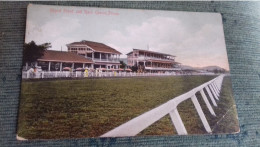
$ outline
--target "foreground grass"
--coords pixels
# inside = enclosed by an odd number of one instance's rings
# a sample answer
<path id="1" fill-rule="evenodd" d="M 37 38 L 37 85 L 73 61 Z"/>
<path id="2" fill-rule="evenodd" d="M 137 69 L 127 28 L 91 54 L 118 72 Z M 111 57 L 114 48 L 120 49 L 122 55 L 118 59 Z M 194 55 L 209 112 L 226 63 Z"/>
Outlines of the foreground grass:
<path id="1" fill-rule="evenodd" d="M 72 80 L 42 81 L 23 81 L 20 104 L 18 124 L 18 135 L 25 138 L 30 139 L 80 138 L 83 137 L 97 137 L 116 127 L 141 114 L 156 107 L 169 100 L 188 91 L 193 88 L 213 78 L 212 76 L 183 76 L 181 77 L 157 77 L 135 78 L 90 79 Z M 166 117 L 154 124 L 153 129 L 149 128 L 140 133 L 142 135 L 159 135 L 172 134 L 175 132 L 170 122 L 169 117 Z M 180 113 L 187 127 L 186 119 L 195 123 L 195 130 L 187 129 L 189 133 L 203 133 L 203 126 L 199 125 L 199 120 L 195 120 L 196 113 L 189 115 L 181 111 Z M 192 104 L 186 103 L 179 107 L 191 108 Z M 225 128 L 214 126 L 215 130 L 225 130 Z M 190 112 L 187 108 L 185 111 Z M 233 114 L 229 117 L 233 118 Z"/>
<path id="2" fill-rule="evenodd" d="M 234 98 L 233 97 L 230 77 L 225 77 L 222 84 L 222 88 L 220 96 L 219 101 L 215 100 L 218 106 L 216 107 L 212 104 L 206 91 L 205 89 L 204 91 L 207 96 L 210 103 L 216 115 L 217 116 L 212 116 L 209 111 L 204 101 L 199 93 L 196 93 L 196 95 L 208 122 L 212 130 L 212 133 L 232 133 L 239 132 L 239 126 Z M 179 112 L 188 134 L 203 134 L 207 133 L 191 100 L 189 99 L 179 104 L 177 108 Z M 138 134 L 141 135 L 167 135 L 178 134 L 172 124 L 169 114 L 163 118 L 146 129 Z"/>

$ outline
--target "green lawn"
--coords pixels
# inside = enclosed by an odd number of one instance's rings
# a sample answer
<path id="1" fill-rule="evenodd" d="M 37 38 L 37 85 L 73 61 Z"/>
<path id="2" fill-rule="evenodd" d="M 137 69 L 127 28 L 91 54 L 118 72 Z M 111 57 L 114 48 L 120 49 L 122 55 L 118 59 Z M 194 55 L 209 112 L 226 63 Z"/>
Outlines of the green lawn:
<path id="1" fill-rule="evenodd" d="M 139 115 L 158 106 L 171 99 L 188 91 L 193 88 L 214 78 L 213 76 L 180 76 L 174 77 L 116 78 L 86 79 L 72 80 L 26 81 L 22 81 L 22 88 L 19 113 L 18 126 L 18 135 L 25 138 L 30 139 L 80 138 L 85 137 L 97 137 Z M 238 123 L 236 119 L 236 115 L 235 107 L 230 108 L 235 104 L 232 96 L 229 78 L 225 78 L 223 85 L 223 90 L 219 103 L 219 107 L 214 108 L 218 117 L 212 117 L 209 113 L 199 95 L 198 96 L 204 111 L 214 132 L 223 133 L 233 132 L 238 129 Z M 189 134 L 197 134 L 206 133 L 196 111 L 190 111 L 195 109 L 190 99 L 177 106 Z M 137 135 L 164 135 L 177 134 L 170 120 L 168 115 Z M 216 122 L 221 119 L 224 114 L 226 116 L 216 126 Z M 233 125 L 227 125 L 231 120 Z"/>
<path id="2" fill-rule="evenodd" d="M 239 123 L 237 117 L 237 113 L 235 103 L 233 96 L 230 77 L 225 77 L 223 81 L 222 88 L 220 96 L 219 101 L 216 100 L 218 107 L 214 107 L 205 89 L 204 91 L 208 98 L 210 103 L 214 110 L 216 117 L 212 116 L 209 111 L 207 107 L 200 94 L 197 93 L 196 95 L 206 117 L 212 130 L 212 133 L 234 133 L 239 131 Z M 187 130 L 188 134 L 202 134 L 207 133 L 196 111 L 195 107 L 190 99 L 181 103 L 177 108 Z M 138 135 L 168 135 L 177 134 L 177 133 L 171 122 L 169 114 L 162 119 L 152 125 L 140 133 Z M 168 128 L 172 127 L 172 129 Z"/>

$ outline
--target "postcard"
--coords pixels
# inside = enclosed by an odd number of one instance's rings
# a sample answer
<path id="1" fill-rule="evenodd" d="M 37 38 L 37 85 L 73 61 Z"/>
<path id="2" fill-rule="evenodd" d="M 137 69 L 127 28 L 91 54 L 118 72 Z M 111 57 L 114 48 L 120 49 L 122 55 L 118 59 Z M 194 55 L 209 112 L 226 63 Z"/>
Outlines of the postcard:
<path id="1" fill-rule="evenodd" d="M 221 14 L 215 13 L 170 11 L 104 8 L 43 5 L 28 4 L 25 41 L 23 52 L 23 64 L 17 136 L 17 140 L 80 138 L 105 137 L 116 137 L 172 135 L 228 134 L 240 132 L 235 102 L 232 92 L 231 80 L 227 55 Z"/>

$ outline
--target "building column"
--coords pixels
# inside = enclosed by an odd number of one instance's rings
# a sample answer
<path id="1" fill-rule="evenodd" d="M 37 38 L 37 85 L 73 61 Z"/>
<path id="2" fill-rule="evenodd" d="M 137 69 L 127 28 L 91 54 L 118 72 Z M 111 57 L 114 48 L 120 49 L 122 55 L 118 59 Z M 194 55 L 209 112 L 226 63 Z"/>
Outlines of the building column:
<path id="1" fill-rule="evenodd" d="M 146 63 L 145 65 L 146 62 L 144 60 L 144 67 L 146 67 Z"/>
<path id="2" fill-rule="evenodd" d="M 94 69 L 94 64 L 91 64 L 91 68 Z"/>
<path id="3" fill-rule="evenodd" d="M 83 68 L 82 66 L 83 70 L 85 67 L 85 63 L 83 63 Z"/>
<path id="4" fill-rule="evenodd" d="M 72 63 L 72 69 L 74 69 L 74 63 Z"/>
<path id="5" fill-rule="evenodd" d="M 94 60 L 94 52 L 92 52 L 92 60 Z"/>
<path id="6" fill-rule="evenodd" d="M 101 52 L 100 54 L 100 62 L 101 60 Z"/>
<path id="7" fill-rule="evenodd" d="M 60 71 L 62 71 L 62 61 L 60 64 Z"/>
<path id="8" fill-rule="evenodd" d="M 101 69 L 101 64 L 99 68 Z"/>
<path id="9" fill-rule="evenodd" d="M 152 60 L 151 62 L 151 68 L 152 66 Z"/>
<path id="10" fill-rule="evenodd" d="M 48 71 L 50 71 L 51 66 L 51 62 L 49 60 Z"/>
<path id="11" fill-rule="evenodd" d="M 108 62 L 108 54 L 106 54 L 106 59 Z"/>

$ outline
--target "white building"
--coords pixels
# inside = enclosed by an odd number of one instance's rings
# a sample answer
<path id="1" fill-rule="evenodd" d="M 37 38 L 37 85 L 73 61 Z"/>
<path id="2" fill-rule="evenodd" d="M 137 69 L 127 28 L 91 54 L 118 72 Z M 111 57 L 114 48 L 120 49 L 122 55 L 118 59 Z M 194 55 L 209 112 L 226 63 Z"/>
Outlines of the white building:
<path id="1" fill-rule="evenodd" d="M 73 52 L 83 56 L 88 59 L 90 59 L 93 63 L 93 67 L 91 68 L 98 68 L 115 69 L 119 69 L 120 64 L 119 60 L 121 53 L 115 49 L 106 45 L 102 43 L 95 42 L 83 40 L 84 41 L 69 43 L 71 44 L 67 44 L 68 50 L 68 52 Z"/>
<path id="2" fill-rule="evenodd" d="M 127 65 L 130 66 L 137 66 L 139 71 L 142 72 L 164 72 L 168 71 L 169 72 L 174 71 L 178 71 L 182 70 L 179 68 L 180 63 L 176 62 L 175 61 L 175 56 L 173 55 L 162 53 L 147 50 L 137 49 L 132 49 L 134 50 L 127 54 Z"/>

